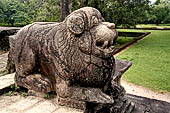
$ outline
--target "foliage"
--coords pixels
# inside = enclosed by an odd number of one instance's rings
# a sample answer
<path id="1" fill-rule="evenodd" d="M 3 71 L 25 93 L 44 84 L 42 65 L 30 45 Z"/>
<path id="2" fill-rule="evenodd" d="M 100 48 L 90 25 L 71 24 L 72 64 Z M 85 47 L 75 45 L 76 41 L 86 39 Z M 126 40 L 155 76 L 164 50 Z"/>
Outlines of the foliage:
<path id="1" fill-rule="evenodd" d="M 157 0 L 152 6 L 149 1 L 150 0 L 72 0 L 72 7 L 73 11 L 82 7 L 89 6 L 97 8 L 102 14 L 106 21 L 114 22 L 117 26 L 121 25 L 123 27 L 135 26 L 136 24 L 147 23 L 158 23 L 156 24 L 165 23 L 170 23 L 170 4 L 169 0 Z M 7 23 L 10 25 L 24 25 L 37 21 L 59 21 L 61 13 L 61 11 L 60 0 L 1 0 L 0 3 L 0 25 L 6 25 Z"/>
<path id="2" fill-rule="evenodd" d="M 134 30 L 130 29 L 124 30 L 122 29 L 118 31 L 124 31 L 129 32 L 127 31 L 134 32 L 151 32 L 151 34 L 144 39 L 139 42 L 135 44 L 125 51 L 118 56 L 116 58 L 128 60 L 132 61 L 133 64 L 131 68 L 127 71 L 123 77 L 123 79 L 124 79 L 130 82 L 150 88 L 154 90 L 168 92 L 166 91 L 170 92 L 170 81 L 169 83 L 170 77 L 169 75 L 170 71 L 170 67 L 169 69 L 170 61 L 170 51 L 169 53 L 170 48 L 169 44 L 170 40 L 170 31 L 166 30 L 163 31 L 159 30 L 154 31 L 152 30 Z"/>
<path id="3" fill-rule="evenodd" d="M 42 0 L 44 1 L 40 0 L 30 0 L 30 2 L 29 6 L 31 7 L 30 12 L 32 13 L 29 15 L 33 15 L 32 20 L 33 21 L 59 21 L 60 13 L 59 0 Z M 34 9 L 36 10 L 32 11 L 32 9 L 32 8 L 33 8 Z"/>
<path id="4" fill-rule="evenodd" d="M 60 13 L 59 0 L 24 0 L 3 0 L 1 1 L 0 2 L 0 22 L 1 24 L 6 23 L 8 23 L 8 25 L 12 25 L 13 26 L 19 23 L 21 23 L 21 25 L 23 25 L 37 21 L 58 21 L 59 19 Z"/>
<path id="5" fill-rule="evenodd" d="M 6 93 L 4 94 L 7 96 L 13 96 L 17 94 L 15 91 L 17 88 L 18 90 L 18 85 L 17 87 L 14 83 L 13 85 L 9 86 L 9 91 Z"/>
<path id="6" fill-rule="evenodd" d="M 1 9 L 0 7 L 1 11 L 1 21 L 5 23 L 11 24 L 13 26 L 15 22 L 21 23 L 23 22 L 27 24 L 29 22 L 29 18 L 27 14 L 26 12 L 25 14 L 24 4 L 23 4 L 18 0 L 4 0 L 2 1 L 1 2 L 1 7 L 0 5 Z"/>
<path id="7" fill-rule="evenodd" d="M 3 13 L 4 9 L 2 1 L 0 1 L 0 22 L 4 21 L 3 20 Z"/>
<path id="8" fill-rule="evenodd" d="M 150 23 L 154 23 L 158 25 L 162 23 L 166 24 L 164 23 L 170 23 L 170 1 L 168 0 L 161 0 L 163 1 L 157 0 L 155 4 L 152 6 L 150 7 L 152 7 L 150 13 L 149 11 L 148 18 Z"/>
<path id="9" fill-rule="evenodd" d="M 130 25 L 134 26 L 138 23 L 142 23 L 145 20 L 147 12 L 145 11 L 149 10 L 149 0 L 75 0 L 73 3 L 73 9 L 75 9 L 86 6 L 89 6 L 97 8 L 102 14 L 104 17 L 106 21 L 114 22 L 117 25 L 124 25 L 122 26 L 126 27 Z M 76 6 L 78 7 L 75 7 Z"/>
<path id="10" fill-rule="evenodd" d="M 109 9 L 111 9 L 112 10 L 110 15 L 114 15 L 113 16 L 109 18 L 113 19 L 109 21 L 112 21 L 118 24 L 119 25 L 121 25 L 125 27 L 128 27 L 129 25 L 134 26 L 138 23 L 142 23 L 146 16 L 146 10 L 150 9 L 149 8 L 149 4 L 148 6 L 149 1 L 147 0 L 132 0 L 134 1 L 128 0 L 122 0 L 121 2 L 117 1 L 116 1 L 110 5 Z"/>

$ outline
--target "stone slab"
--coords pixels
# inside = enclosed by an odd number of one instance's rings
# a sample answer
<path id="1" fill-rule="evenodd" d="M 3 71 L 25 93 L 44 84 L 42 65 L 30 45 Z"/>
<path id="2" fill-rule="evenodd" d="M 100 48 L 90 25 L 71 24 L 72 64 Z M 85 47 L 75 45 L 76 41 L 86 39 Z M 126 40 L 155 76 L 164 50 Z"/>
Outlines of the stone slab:
<path id="1" fill-rule="evenodd" d="M 22 28 L 20 27 L 4 27 L 0 26 L 0 32 L 4 30 L 10 30 L 17 29 L 18 30 Z"/>
<path id="2" fill-rule="evenodd" d="M 58 105 L 56 101 L 57 101 L 56 99 L 50 100 L 37 97 L 29 96 L 25 98 L 21 96 L 17 95 L 19 96 L 0 96 L 0 113 L 83 113 L 83 111 L 75 109 L 74 109 L 67 107 Z M 3 89 L 4 89 L 8 87 L 13 84 L 14 84 L 14 79 L 15 73 L 11 73 L 13 74 L 10 74 L 3 76 L 0 77 L 0 92 L 2 91 L 3 93 Z"/>
<path id="3" fill-rule="evenodd" d="M 63 107 L 61 108 L 60 108 L 53 112 L 54 113 L 83 113 L 83 111 L 75 109 Z"/>
<path id="4" fill-rule="evenodd" d="M 6 88 L 15 83 L 14 80 L 15 73 L 11 73 L 13 74 L 10 74 L 3 76 L 0 77 L 0 91 L 4 89 L 5 88 Z"/>
<path id="5" fill-rule="evenodd" d="M 154 99 L 146 98 L 147 97 L 138 96 L 130 94 L 127 94 L 126 96 L 129 100 L 134 102 L 136 107 L 135 106 L 134 113 L 170 113 L 170 103 L 167 102 Z"/>
<path id="6" fill-rule="evenodd" d="M 4 71 L 6 67 L 8 58 L 8 53 L 3 53 L 5 54 L 0 55 L 0 72 Z"/>
<path id="7" fill-rule="evenodd" d="M 57 109 L 59 108 L 59 106 L 52 103 L 51 101 L 47 100 L 42 102 L 38 104 L 37 104 L 32 108 L 26 111 L 25 113 L 51 113 Z"/>
<path id="8" fill-rule="evenodd" d="M 45 99 L 37 97 L 32 96 L 24 97 L 17 95 L 19 96 L 1 96 L 0 99 L 0 113 L 83 113 L 83 111 L 67 107 L 63 106 L 57 105 L 55 101 L 57 99 Z"/>

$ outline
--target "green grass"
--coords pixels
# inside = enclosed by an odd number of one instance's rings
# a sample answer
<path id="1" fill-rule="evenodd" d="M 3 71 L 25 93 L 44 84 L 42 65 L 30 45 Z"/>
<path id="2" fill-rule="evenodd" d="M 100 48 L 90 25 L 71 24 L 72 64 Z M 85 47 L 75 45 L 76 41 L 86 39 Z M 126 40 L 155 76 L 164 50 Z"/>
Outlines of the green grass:
<path id="1" fill-rule="evenodd" d="M 117 44 L 122 45 L 126 43 L 130 42 L 137 39 L 139 37 L 129 37 L 119 36 L 117 40 Z"/>
<path id="2" fill-rule="evenodd" d="M 146 87 L 150 88 L 153 90 L 159 91 L 162 92 L 170 92 L 170 31 L 166 30 L 162 31 L 158 30 L 154 31 L 155 30 L 142 30 L 122 29 L 118 31 L 122 31 L 139 32 L 151 32 L 151 34 L 144 39 L 137 43 L 136 43 L 128 49 L 119 55 L 117 58 L 132 61 L 133 64 L 131 68 L 127 71 L 123 77 L 124 80 Z"/>
<path id="3" fill-rule="evenodd" d="M 140 24 L 135 26 L 138 28 L 154 28 L 152 27 L 157 28 L 170 28 L 170 24 L 161 24 L 157 26 L 156 24 Z"/>

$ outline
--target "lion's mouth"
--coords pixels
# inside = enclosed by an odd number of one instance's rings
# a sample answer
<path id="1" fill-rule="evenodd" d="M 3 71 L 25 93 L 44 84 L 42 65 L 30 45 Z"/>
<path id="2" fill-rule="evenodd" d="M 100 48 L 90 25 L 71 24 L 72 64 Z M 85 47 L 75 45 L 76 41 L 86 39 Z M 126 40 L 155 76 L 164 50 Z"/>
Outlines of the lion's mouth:
<path id="1" fill-rule="evenodd" d="M 103 48 L 95 47 L 98 49 L 102 51 L 106 54 L 109 54 L 114 52 L 115 50 L 115 46 L 111 46 L 108 48 Z"/>
<path id="2" fill-rule="evenodd" d="M 94 52 L 91 53 L 94 53 L 94 56 L 104 59 L 106 59 L 113 56 L 113 55 L 115 51 L 115 46 L 112 44 L 114 44 L 113 41 L 108 41 L 96 40 L 94 48 Z"/>
<path id="3" fill-rule="evenodd" d="M 114 45 L 116 40 L 113 40 L 117 38 L 108 38 L 108 39 L 103 37 L 98 39 L 95 41 L 95 47 L 94 48 L 98 51 L 100 52 L 98 53 L 101 53 L 103 57 L 110 57 L 110 55 L 113 55 L 115 51 L 115 46 Z M 111 40 L 108 40 L 109 39 Z"/>

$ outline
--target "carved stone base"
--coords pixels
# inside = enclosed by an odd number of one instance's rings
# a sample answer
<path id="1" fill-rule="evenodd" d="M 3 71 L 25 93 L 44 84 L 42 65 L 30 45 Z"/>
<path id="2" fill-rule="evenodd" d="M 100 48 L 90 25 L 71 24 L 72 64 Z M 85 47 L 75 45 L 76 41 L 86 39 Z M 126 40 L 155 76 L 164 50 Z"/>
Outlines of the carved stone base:
<path id="1" fill-rule="evenodd" d="M 128 94 L 124 96 L 129 99 L 129 100 L 134 102 L 136 107 L 134 109 L 133 113 L 170 113 L 170 103 L 163 101 L 152 99 L 151 99 L 144 97 L 134 95 Z"/>
<path id="2" fill-rule="evenodd" d="M 105 104 L 101 104 L 87 103 L 87 104 L 86 108 L 85 113 L 132 113 L 135 107 L 135 104 L 127 99 L 128 98 L 122 97 L 119 99 L 117 99 L 113 105 Z"/>
<path id="3" fill-rule="evenodd" d="M 84 110 L 84 113 L 170 113 L 170 103 L 158 100 L 146 98 L 145 97 L 141 97 L 134 95 L 126 94 L 125 96 L 120 98 L 121 99 L 117 99 L 113 105 L 105 104 L 87 103 L 79 101 L 75 101 L 67 99 L 59 98 L 58 100 L 58 104 L 63 105 L 74 108 Z"/>
<path id="4" fill-rule="evenodd" d="M 57 98 L 57 104 L 62 105 L 60 106 L 65 106 L 78 109 L 85 110 L 86 108 L 86 102 L 73 100 L 69 98 L 61 98 L 57 96 L 56 100 Z"/>
<path id="5" fill-rule="evenodd" d="M 134 95 L 126 94 L 125 96 L 120 99 L 116 100 L 115 104 L 111 105 L 106 105 L 108 104 L 103 105 L 89 104 L 88 105 L 86 110 L 85 113 L 170 113 L 170 103 L 158 100 L 146 98 L 145 97 L 141 97 Z"/>

